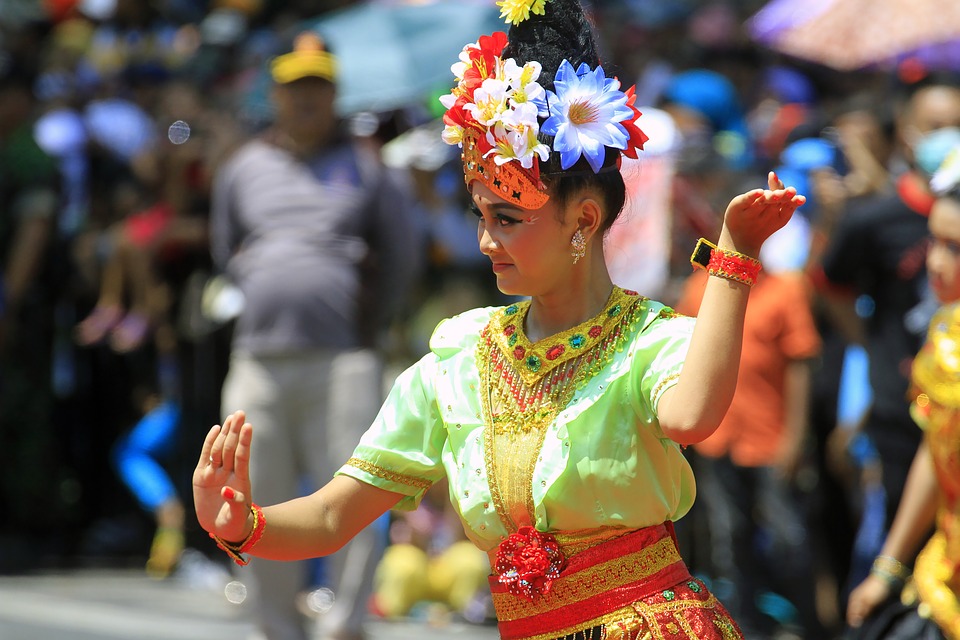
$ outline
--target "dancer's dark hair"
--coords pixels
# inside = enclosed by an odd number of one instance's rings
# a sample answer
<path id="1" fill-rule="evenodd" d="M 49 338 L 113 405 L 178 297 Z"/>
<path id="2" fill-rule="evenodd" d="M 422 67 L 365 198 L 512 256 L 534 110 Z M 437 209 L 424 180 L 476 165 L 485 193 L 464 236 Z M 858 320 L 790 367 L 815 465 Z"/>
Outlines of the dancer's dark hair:
<path id="1" fill-rule="evenodd" d="M 545 15 L 531 14 L 530 18 L 510 28 L 508 35 L 508 43 L 502 54 L 503 59 L 512 58 L 520 65 L 533 61 L 539 62 L 542 68 L 539 83 L 546 90 L 553 90 L 557 70 L 565 58 L 576 70 L 583 62 L 595 69 L 601 62 L 594 31 L 578 0 L 550 0 L 545 6 Z M 575 195 L 586 189 L 596 189 L 601 196 L 607 215 L 602 229 L 609 229 L 622 209 L 625 201 L 625 187 L 621 173 L 616 167 L 621 151 L 608 148 L 602 170 L 595 174 L 584 157 L 567 170 L 561 169 L 560 154 L 554 153 L 540 166 L 541 176 L 550 189 L 551 199 L 562 207 Z M 540 140 L 552 148 L 553 137 L 540 133 Z"/>

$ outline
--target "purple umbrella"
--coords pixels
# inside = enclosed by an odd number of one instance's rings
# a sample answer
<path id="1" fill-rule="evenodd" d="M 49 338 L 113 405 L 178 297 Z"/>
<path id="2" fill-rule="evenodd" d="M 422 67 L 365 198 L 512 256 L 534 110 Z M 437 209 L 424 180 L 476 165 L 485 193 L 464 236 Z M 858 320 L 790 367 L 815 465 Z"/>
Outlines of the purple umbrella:
<path id="1" fill-rule="evenodd" d="M 921 62 L 943 68 L 960 69 L 960 2 L 941 0 L 773 0 L 747 21 L 747 27 L 753 38 L 763 44 L 788 55 L 826 65 L 839 70 L 852 70 L 918 56 Z"/>

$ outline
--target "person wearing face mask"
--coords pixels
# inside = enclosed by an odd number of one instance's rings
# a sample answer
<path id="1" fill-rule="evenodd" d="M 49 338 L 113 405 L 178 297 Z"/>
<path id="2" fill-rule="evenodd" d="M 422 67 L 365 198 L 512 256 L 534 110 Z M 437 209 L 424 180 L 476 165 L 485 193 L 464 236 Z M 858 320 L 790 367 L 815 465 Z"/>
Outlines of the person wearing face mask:
<path id="1" fill-rule="evenodd" d="M 896 133 L 901 146 L 900 155 L 909 167 L 899 174 L 892 194 L 882 194 L 853 203 L 841 216 L 832 231 L 814 278 L 829 315 L 845 333 L 850 342 L 864 344 L 870 361 L 869 374 L 874 400 L 863 428 L 878 452 L 882 466 L 882 483 L 885 494 L 884 530 L 890 528 L 920 436 L 910 418 L 906 396 L 911 361 L 920 347 L 927 324 L 936 306 L 927 284 L 925 259 L 928 243 L 927 217 L 935 200 L 928 186 L 929 175 L 920 165 L 926 137 L 943 128 L 960 125 L 960 87 L 933 83 L 919 88 L 910 96 L 896 120 Z M 855 583 L 863 576 L 850 576 Z"/>
<path id="2" fill-rule="evenodd" d="M 870 575 L 851 592 L 847 614 L 850 625 L 862 631 L 860 637 L 911 640 L 960 640 L 960 456 L 957 451 L 960 440 L 960 264 L 960 141 L 931 182 L 939 197 L 930 211 L 929 227 L 932 238 L 926 261 L 931 287 L 942 305 L 931 321 L 924 346 L 913 363 L 911 377 L 911 413 L 924 437 L 912 463 L 901 503 L 886 540 L 871 569 Z M 922 546 L 911 575 L 908 563 Z M 933 526 L 935 532 L 927 541 L 926 532 Z"/>

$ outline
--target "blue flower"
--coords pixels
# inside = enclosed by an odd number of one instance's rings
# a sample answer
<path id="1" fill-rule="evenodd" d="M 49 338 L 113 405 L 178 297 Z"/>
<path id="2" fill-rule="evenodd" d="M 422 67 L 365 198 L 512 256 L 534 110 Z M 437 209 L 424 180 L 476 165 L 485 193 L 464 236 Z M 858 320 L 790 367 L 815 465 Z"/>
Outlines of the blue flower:
<path id="1" fill-rule="evenodd" d="M 541 128 L 542 132 L 555 137 L 553 149 L 560 153 L 562 169 L 569 169 L 584 155 L 594 172 L 599 172 L 604 160 L 606 147 L 625 150 L 630 137 L 622 122 L 631 120 L 635 115 L 627 103 L 628 97 L 620 90 L 620 81 L 606 77 L 600 65 L 593 71 L 585 62 L 575 71 L 569 61 L 564 60 L 558 69 L 554 84 L 555 91 L 546 91 L 550 115 Z"/>

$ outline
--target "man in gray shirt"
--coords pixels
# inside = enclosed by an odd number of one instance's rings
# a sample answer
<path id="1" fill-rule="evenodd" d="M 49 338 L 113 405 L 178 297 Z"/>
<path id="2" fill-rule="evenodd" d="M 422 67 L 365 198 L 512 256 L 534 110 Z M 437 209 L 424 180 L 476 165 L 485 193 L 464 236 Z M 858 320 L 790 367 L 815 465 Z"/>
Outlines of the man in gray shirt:
<path id="1" fill-rule="evenodd" d="M 273 127 L 238 149 L 215 175 L 211 220 L 212 252 L 216 264 L 236 283 L 244 298 L 244 308 L 235 325 L 229 371 L 224 384 L 221 410 L 226 414 L 242 408 L 255 428 L 250 471 L 260 504 L 276 503 L 322 486 L 347 459 L 382 404 L 383 365 L 376 339 L 404 302 L 422 262 L 421 240 L 405 194 L 372 148 L 347 138 L 334 113 L 336 60 L 314 33 L 298 35 L 292 51 L 272 61 L 276 118 Z M 330 577 L 336 598 L 336 606 L 323 617 L 322 639 L 350 640 L 363 637 L 360 624 L 366 609 L 372 576 L 386 537 L 372 526 L 331 559 Z M 257 622 L 268 640 L 305 640 L 312 637 L 294 602 L 307 582 L 303 564 L 254 560 L 242 575 L 255 606 Z"/>

